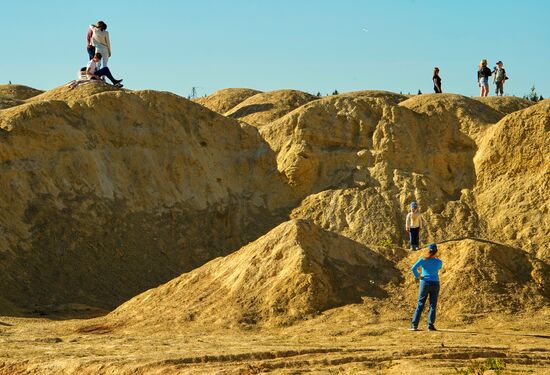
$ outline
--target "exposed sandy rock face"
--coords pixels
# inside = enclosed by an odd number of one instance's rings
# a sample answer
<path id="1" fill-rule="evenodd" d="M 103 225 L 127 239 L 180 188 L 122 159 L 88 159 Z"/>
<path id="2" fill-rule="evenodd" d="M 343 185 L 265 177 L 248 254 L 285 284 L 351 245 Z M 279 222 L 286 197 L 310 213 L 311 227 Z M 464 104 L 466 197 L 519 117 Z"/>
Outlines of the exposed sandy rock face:
<path id="1" fill-rule="evenodd" d="M 509 114 L 516 111 L 524 109 L 534 104 L 534 103 L 528 100 L 520 98 L 509 96 L 491 96 L 489 97 L 475 97 L 474 99 L 479 101 L 504 114 Z"/>
<path id="2" fill-rule="evenodd" d="M 440 252 L 439 256 L 443 263 L 443 267 L 440 273 L 441 289 L 438 306 L 441 317 L 448 320 L 471 322 L 477 318 L 492 316 L 505 316 L 509 314 L 531 312 L 548 306 L 550 302 L 550 266 L 519 249 L 485 241 L 466 239 L 468 240 L 454 241 L 439 245 Z M 399 264 L 404 273 L 406 281 L 403 287 L 407 300 L 414 303 L 418 292 L 410 268 L 424 253 L 412 253 Z M 423 315 L 423 325 L 426 320 L 427 308 Z M 399 294 L 395 292 L 394 297 L 399 298 Z"/>
<path id="3" fill-rule="evenodd" d="M 286 184 L 277 172 L 274 155 L 253 126 L 240 124 L 175 95 L 150 91 L 127 92 L 119 90 L 87 96 L 95 86 L 87 85 L 69 91 L 61 89 L 43 95 L 62 97 L 67 100 L 36 101 L 0 111 L 0 210 L 0 288 L 3 298 L 27 308 L 73 302 L 110 309 L 142 291 L 160 284 L 217 256 L 229 253 L 266 232 L 279 222 L 289 202 Z"/>
<path id="4" fill-rule="evenodd" d="M 379 188 L 370 187 L 366 188 L 353 188 L 329 190 L 311 195 L 304 199 L 300 205 L 292 211 L 291 217 L 310 220 L 327 230 L 341 234 L 365 245 L 387 245 L 392 244 L 407 247 L 408 234 L 405 230 L 405 221 L 406 209 L 405 204 L 401 203 L 401 195 L 394 196 Z M 424 228 L 421 233 L 421 243 L 436 242 L 470 236 L 483 237 L 486 231 L 484 222 L 479 219 L 476 212 L 471 192 L 467 189 L 459 200 L 448 202 L 442 211 L 436 211 L 438 205 L 428 207 L 427 211 L 423 212 Z"/>
<path id="5" fill-rule="evenodd" d="M 268 126 L 259 130 L 277 154 L 278 169 L 286 175 L 292 187 L 302 196 L 332 188 L 343 188 L 359 185 L 377 188 L 386 195 L 390 205 L 400 210 L 404 209 L 406 204 L 415 197 L 426 208 L 430 205 L 439 212 L 443 210 L 446 202 L 460 199 L 462 189 L 472 188 L 475 181 L 474 169 L 472 160 L 476 149 L 475 142 L 461 132 L 458 122 L 442 123 L 427 116 L 396 105 L 389 99 L 349 95 L 343 95 L 323 99 L 307 104 Z"/>
<path id="6" fill-rule="evenodd" d="M 550 260 L 550 101 L 546 100 L 528 108 L 508 115 L 492 128 L 483 140 L 478 153 L 474 159 L 478 178 L 475 191 L 479 213 L 488 223 L 490 237 L 503 242 L 510 243 L 518 247 L 538 252 L 538 255 Z"/>
<path id="7" fill-rule="evenodd" d="M 318 98 L 308 93 L 295 90 L 278 90 L 264 93 L 260 93 L 250 97 L 225 113 L 225 116 L 243 121 L 250 124 L 258 127 L 266 125 L 283 116 L 295 109 Z"/>
<path id="8" fill-rule="evenodd" d="M 0 85 L 0 109 L 9 108 L 18 105 L 23 104 L 25 100 L 40 94 L 44 91 L 39 90 L 29 87 L 21 85 L 13 85 Z"/>
<path id="9" fill-rule="evenodd" d="M 481 138 L 489 126 L 497 122 L 502 118 L 504 114 L 477 100 L 460 95 L 454 94 L 426 94 L 412 97 L 409 99 L 400 103 L 399 105 L 410 109 L 418 113 L 422 113 L 428 115 L 436 123 L 451 125 L 458 125 L 463 133 L 477 141 Z"/>
<path id="10" fill-rule="evenodd" d="M 233 326 L 242 324 L 275 325 L 286 325 L 306 318 L 327 309 L 345 304 L 362 302 L 362 298 L 385 297 L 384 285 L 391 281 L 399 281 L 399 274 L 391 263 L 378 254 L 347 238 L 326 231 L 306 221 L 293 220 L 280 225 L 254 242 L 228 256 L 214 260 L 155 289 L 150 290 L 132 299 L 107 316 L 106 321 L 115 326 L 129 327 L 137 325 L 158 326 L 163 327 L 191 322 L 220 326 Z"/>
<path id="11" fill-rule="evenodd" d="M 221 114 L 225 113 L 250 97 L 260 93 L 260 91 L 246 88 L 229 88 L 217 91 L 206 97 L 196 99 L 195 102 L 196 102 L 208 108 L 213 111 Z"/>

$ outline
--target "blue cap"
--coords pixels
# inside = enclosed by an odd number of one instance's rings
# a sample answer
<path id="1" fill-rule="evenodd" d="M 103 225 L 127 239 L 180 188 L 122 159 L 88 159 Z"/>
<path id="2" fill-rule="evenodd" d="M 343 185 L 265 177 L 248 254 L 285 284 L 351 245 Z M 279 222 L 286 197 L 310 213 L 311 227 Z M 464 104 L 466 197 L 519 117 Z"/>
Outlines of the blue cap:
<path id="1" fill-rule="evenodd" d="M 434 243 L 432 243 L 428 245 L 428 249 L 430 253 L 434 253 L 438 251 L 436 244 Z"/>
<path id="2" fill-rule="evenodd" d="M 415 201 L 414 200 L 411 204 L 411 208 L 417 208 L 417 202 Z"/>

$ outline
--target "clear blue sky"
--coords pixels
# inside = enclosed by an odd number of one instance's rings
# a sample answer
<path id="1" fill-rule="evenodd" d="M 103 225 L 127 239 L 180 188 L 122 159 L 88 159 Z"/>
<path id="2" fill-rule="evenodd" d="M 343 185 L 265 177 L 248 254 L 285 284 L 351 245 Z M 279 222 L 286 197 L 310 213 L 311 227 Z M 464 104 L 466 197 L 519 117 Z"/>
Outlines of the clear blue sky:
<path id="1" fill-rule="evenodd" d="M 506 92 L 520 96 L 528 92 L 533 82 L 540 94 L 550 97 L 550 0 L 508 1 L 362 0 L 153 0 L 70 1 L 66 0 L 20 0 L 1 2 L 0 21 L 3 27 L 0 83 L 20 83 L 43 89 L 49 89 L 74 79 L 78 69 L 86 64 L 85 37 L 87 25 L 102 19 L 108 24 L 113 50 L 110 66 L 116 76 L 124 78 L 126 86 L 131 89 L 167 90 L 187 96 L 195 85 L 201 95 L 226 87 L 248 87 L 263 90 L 290 88 L 324 94 L 337 89 L 341 92 L 365 89 L 382 89 L 398 92 L 432 92 L 431 75 L 434 66 L 440 66 L 444 91 L 476 96 L 475 71 L 480 58 L 488 58 L 491 68 L 498 59 L 503 60 L 509 76 Z"/>

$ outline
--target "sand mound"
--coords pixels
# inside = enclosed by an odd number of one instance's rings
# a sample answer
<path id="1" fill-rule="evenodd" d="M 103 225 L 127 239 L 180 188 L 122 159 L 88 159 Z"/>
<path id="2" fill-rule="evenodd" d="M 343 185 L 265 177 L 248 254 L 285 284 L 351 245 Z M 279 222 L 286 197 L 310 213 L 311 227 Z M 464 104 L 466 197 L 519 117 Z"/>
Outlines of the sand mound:
<path id="1" fill-rule="evenodd" d="M 304 319 L 321 311 L 348 303 L 360 303 L 363 298 L 387 296 L 382 286 L 392 280 L 400 279 L 392 264 L 379 255 L 351 240 L 323 230 L 309 222 L 293 220 L 280 225 L 259 239 L 227 257 L 214 260 L 194 271 L 182 275 L 166 284 L 137 296 L 108 315 L 107 319 L 111 324 L 128 326 L 137 325 L 160 326 L 164 328 L 192 321 L 212 325 L 232 326 L 238 324 L 283 325 Z"/>
<path id="2" fill-rule="evenodd" d="M 260 91 L 246 88 L 229 88 L 214 92 L 214 93 L 206 97 L 196 99 L 195 101 L 211 110 L 221 114 L 225 113 L 250 97 L 260 93 Z"/>
<path id="3" fill-rule="evenodd" d="M 43 91 L 29 87 L 28 86 L 12 84 L 13 85 L 0 85 L 0 98 L 6 98 L 18 100 L 25 100 L 43 93 Z"/>
<path id="4" fill-rule="evenodd" d="M 21 85 L 0 85 L 0 110 L 3 109 L 13 107 L 24 103 L 26 99 L 30 98 L 39 94 L 44 91 L 39 90 L 29 87 Z"/>
<path id="5" fill-rule="evenodd" d="M 410 109 L 418 113 L 428 114 L 431 118 L 437 122 L 448 124 L 456 124 L 460 126 L 461 131 L 476 141 L 479 140 L 487 128 L 501 119 L 504 115 L 490 106 L 480 101 L 456 94 L 426 94 L 414 96 L 409 99 L 402 102 L 399 105 Z"/>
<path id="6" fill-rule="evenodd" d="M 550 259 L 550 188 L 550 101 L 544 101 L 525 109 L 508 115 L 492 128 L 483 141 L 475 158 L 475 162 L 478 178 L 476 189 L 477 205 L 481 216 L 487 221 L 491 238 L 523 248 L 538 252 L 539 256 Z"/>
<path id="7" fill-rule="evenodd" d="M 151 91 L 129 92 L 120 90 L 92 94 L 93 90 L 105 87 L 90 85 L 67 91 L 64 87 L 47 93 L 42 97 L 65 97 L 68 102 L 57 100 L 34 100 L 26 104 L 0 111 L 0 128 L 5 130 L 0 138 L 0 207 L 3 213 L 0 219 L 0 290 L 4 298 L 17 306 L 31 309 L 73 302 L 109 309 L 142 291 L 165 282 L 214 258 L 237 249 L 280 223 L 289 199 L 285 181 L 276 173 L 275 156 L 253 126 L 240 124 L 175 95 Z"/>
<path id="8" fill-rule="evenodd" d="M 504 114 L 509 114 L 516 111 L 524 109 L 534 104 L 534 103 L 528 100 L 520 98 L 509 96 L 492 96 L 490 97 L 475 97 L 474 99 L 479 101 Z"/>
<path id="9" fill-rule="evenodd" d="M 257 94 L 248 98 L 224 114 L 229 117 L 240 120 L 255 126 L 263 126 L 268 124 L 301 106 L 318 98 L 308 93 L 295 90 L 278 90 L 269 92 Z"/>
<path id="10" fill-rule="evenodd" d="M 550 304 L 550 266 L 530 256 L 524 251 L 503 245 L 485 241 L 471 240 L 459 240 L 439 245 L 440 257 L 444 264 L 440 274 L 441 290 L 438 310 L 444 319 L 451 320 L 471 321 L 477 317 L 499 316 L 538 310 Z M 407 275 L 404 289 L 410 304 L 415 305 L 418 290 L 409 268 L 423 254 L 413 253 L 401 263 L 401 267 Z"/>
<path id="11" fill-rule="evenodd" d="M 113 91 L 127 91 L 99 81 L 90 81 L 89 83 L 81 84 L 75 88 L 71 88 L 66 85 L 60 86 L 51 90 L 42 93 L 31 98 L 28 102 L 52 100 L 57 100 L 66 101 L 69 105 L 76 101 L 99 93 Z"/>
<path id="12" fill-rule="evenodd" d="M 406 95 L 399 94 L 387 91 L 379 90 L 364 90 L 362 91 L 358 91 L 340 94 L 339 97 L 357 97 L 376 98 L 380 98 L 385 100 L 385 102 L 395 105 L 399 103 L 408 99 Z"/>

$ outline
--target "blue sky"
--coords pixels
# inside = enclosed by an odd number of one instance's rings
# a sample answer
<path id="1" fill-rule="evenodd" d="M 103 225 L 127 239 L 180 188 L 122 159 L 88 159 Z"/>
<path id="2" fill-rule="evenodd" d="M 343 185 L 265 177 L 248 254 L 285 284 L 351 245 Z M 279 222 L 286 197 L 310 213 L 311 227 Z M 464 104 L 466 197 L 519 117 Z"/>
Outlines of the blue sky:
<path id="1" fill-rule="evenodd" d="M 444 91 L 477 96 L 475 73 L 480 58 L 488 58 L 491 68 L 498 59 L 503 60 L 510 79 L 506 88 L 507 93 L 523 96 L 534 83 L 540 94 L 550 98 L 550 21 L 550 1 L 542 0 L 511 1 L 353 0 L 199 0 L 112 1 L 21 0 L 2 3 L 0 17 L 4 33 L 0 41 L 2 48 L 0 83 L 20 83 L 43 89 L 49 89 L 74 79 L 78 69 L 86 64 L 85 37 L 87 25 L 101 19 L 108 24 L 113 50 L 110 66 L 116 77 L 123 77 L 127 88 L 165 90 L 187 96 L 195 85 L 200 96 L 225 87 L 248 87 L 266 91 L 285 87 L 324 94 L 337 89 L 341 92 L 365 89 L 382 89 L 397 92 L 432 92 L 431 76 L 434 66 L 440 66 Z"/>

